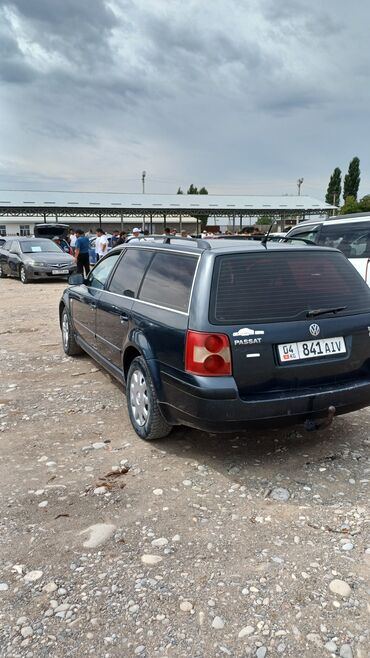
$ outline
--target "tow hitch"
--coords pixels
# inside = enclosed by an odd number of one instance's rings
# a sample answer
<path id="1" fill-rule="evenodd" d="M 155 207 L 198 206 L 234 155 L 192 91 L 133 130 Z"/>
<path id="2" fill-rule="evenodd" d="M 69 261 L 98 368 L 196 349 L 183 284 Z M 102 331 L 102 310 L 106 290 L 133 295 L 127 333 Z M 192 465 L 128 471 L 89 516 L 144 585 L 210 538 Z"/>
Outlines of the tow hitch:
<path id="1" fill-rule="evenodd" d="M 327 428 L 332 423 L 334 416 L 336 412 L 336 408 L 333 406 L 329 406 L 327 415 L 324 419 L 319 421 L 312 419 L 306 419 L 304 423 L 304 429 L 307 431 L 312 431 L 321 430 Z"/>

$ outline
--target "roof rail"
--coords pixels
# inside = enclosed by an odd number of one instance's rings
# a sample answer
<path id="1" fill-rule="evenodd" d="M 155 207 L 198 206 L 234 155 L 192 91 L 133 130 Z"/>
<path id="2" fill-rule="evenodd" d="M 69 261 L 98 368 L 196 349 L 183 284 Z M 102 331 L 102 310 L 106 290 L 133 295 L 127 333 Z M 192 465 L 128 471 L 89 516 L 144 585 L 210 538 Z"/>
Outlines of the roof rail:
<path id="1" fill-rule="evenodd" d="M 143 242 L 148 238 L 152 241 L 160 241 L 164 244 L 170 244 L 174 241 L 179 241 L 187 243 L 190 247 L 190 242 L 196 242 L 197 247 L 204 250 L 208 250 L 212 248 L 208 241 L 199 238 L 175 236 L 166 236 L 153 234 L 151 235 L 145 235 L 144 238 L 140 238 Z M 130 243 L 133 238 L 129 238 L 126 243 Z"/>

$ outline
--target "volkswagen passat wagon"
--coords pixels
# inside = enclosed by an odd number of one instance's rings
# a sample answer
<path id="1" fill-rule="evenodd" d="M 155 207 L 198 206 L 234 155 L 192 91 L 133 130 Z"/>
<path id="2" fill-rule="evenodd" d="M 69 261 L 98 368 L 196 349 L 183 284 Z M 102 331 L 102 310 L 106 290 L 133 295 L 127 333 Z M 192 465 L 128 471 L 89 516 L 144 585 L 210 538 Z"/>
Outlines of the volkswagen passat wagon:
<path id="1" fill-rule="evenodd" d="M 181 424 L 207 431 L 222 432 L 246 429 L 253 423 L 267 422 L 272 425 L 326 417 L 329 408 L 341 414 L 370 405 L 370 289 L 343 254 L 334 249 L 252 241 L 194 240 L 171 239 L 170 245 L 162 241 L 144 242 L 115 248 L 95 266 L 86 280 L 76 273 L 70 279 L 72 286 L 63 293 L 59 309 L 64 351 L 70 356 L 85 351 L 125 385 L 130 419 L 137 434 L 144 439 L 155 439 L 167 435 L 173 425 Z"/>

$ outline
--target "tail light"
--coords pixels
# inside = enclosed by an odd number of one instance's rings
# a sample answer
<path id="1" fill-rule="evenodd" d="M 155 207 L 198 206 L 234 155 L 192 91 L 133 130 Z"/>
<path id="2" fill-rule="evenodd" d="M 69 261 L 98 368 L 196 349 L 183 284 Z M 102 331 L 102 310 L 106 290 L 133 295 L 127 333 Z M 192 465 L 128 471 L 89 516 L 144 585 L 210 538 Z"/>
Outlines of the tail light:
<path id="1" fill-rule="evenodd" d="M 190 373 L 205 376 L 229 376 L 232 374 L 231 353 L 228 335 L 188 331 L 186 341 L 185 366 L 185 370 Z"/>

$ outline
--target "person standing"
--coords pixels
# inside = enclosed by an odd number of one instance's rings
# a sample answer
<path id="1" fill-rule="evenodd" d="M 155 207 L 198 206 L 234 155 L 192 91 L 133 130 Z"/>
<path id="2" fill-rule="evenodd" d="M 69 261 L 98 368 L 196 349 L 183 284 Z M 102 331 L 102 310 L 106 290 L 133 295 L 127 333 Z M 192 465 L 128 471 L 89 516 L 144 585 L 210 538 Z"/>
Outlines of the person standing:
<path id="1" fill-rule="evenodd" d="M 77 237 L 77 232 L 76 232 L 72 229 L 70 229 L 69 238 L 69 243 L 72 250 L 73 255 L 75 254 L 75 250 Z"/>
<path id="2" fill-rule="evenodd" d="M 140 234 L 141 232 L 139 228 L 134 228 L 133 227 L 132 232 L 133 237 L 129 239 L 129 242 L 132 243 L 139 243 L 140 241 Z"/>
<path id="3" fill-rule="evenodd" d="M 85 279 L 88 275 L 90 270 L 89 255 L 89 239 L 85 235 L 83 230 L 77 228 L 76 233 L 75 256 L 77 267 L 77 272 L 85 275 Z"/>
<path id="4" fill-rule="evenodd" d="M 112 248 L 113 248 L 119 244 L 120 234 L 118 230 L 114 230 L 111 239 L 111 244 Z"/>
<path id="5" fill-rule="evenodd" d="M 121 231 L 119 235 L 119 239 L 118 240 L 117 245 L 120 245 L 125 243 L 127 238 L 127 235 L 125 231 Z"/>
<path id="6" fill-rule="evenodd" d="M 95 249 L 96 253 L 97 261 L 101 258 L 107 253 L 108 249 L 108 240 L 103 229 L 99 228 L 96 231 L 96 236 Z"/>

